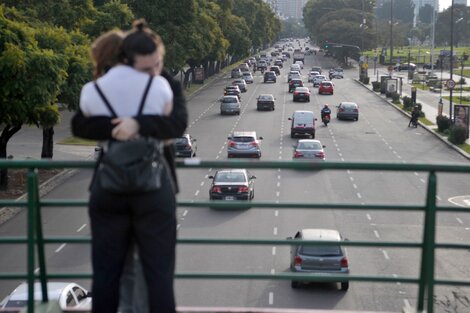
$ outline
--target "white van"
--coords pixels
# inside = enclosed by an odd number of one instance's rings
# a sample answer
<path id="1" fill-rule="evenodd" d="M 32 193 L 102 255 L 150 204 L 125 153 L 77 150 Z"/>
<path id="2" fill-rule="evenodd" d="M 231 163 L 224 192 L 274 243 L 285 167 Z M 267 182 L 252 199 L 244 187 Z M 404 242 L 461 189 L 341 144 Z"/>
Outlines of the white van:
<path id="1" fill-rule="evenodd" d="M 292 64 L 290 68 L 290 71 L 296 71 L 300 72 L 301 70 L 301 68 L 299 64 Z"/>
<path id="2" fill-rule="evenodd" d="M 309 135 L 313 140 L 315 137 L 315 121 L 316 119 L 314 115 L 313 111 L 300 111 L 300 110 L 293 113 L 292 117 L 288 118 L 291 122 L 291 131 L 290 135 L 292 139 L 297 135 Z"/>

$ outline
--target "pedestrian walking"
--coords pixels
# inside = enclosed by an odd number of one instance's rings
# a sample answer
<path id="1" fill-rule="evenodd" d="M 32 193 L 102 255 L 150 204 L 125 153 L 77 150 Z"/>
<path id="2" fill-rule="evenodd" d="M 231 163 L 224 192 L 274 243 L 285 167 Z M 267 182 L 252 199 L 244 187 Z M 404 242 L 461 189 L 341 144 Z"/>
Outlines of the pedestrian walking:
<path id="1" fill-rule="evenodd" d="M 92 229 L 93 297 L 93 312 L 117 312 L 119 298 L 119 282 L 130 243 L 135 239 L 142 263 L 149 296 L 149 312 L 174 312 L 173 278 L 174 272 L 176 231 L 174 185 L 172 181 L 172 170 L 162 161 L 161 184 L 157 190 L 138 192 L 132 195 L 109 192 L 96 179 L 92 182 L 89 211 Z M 172 89 L 167 80 L 159 76 L 149 80 L 149 75 L 143 72 L 150 72 L 154 75 L 161 69 L 163 60 L 163 44 L 157 35 L 152 32 L 141 23 L 137 23 L 135 27 L 123 40 L 122 45 L 126 65 L 119 64 L 109 69 L 107 73 L 96 81 L 102 90 L 102 96 L 93 83 L 89 83 L 83 87 L 80 104 L 80 111 L 74 118 L 72 125 L 75 134 L 86 138 L 102 140 L 127 140 L 140 137 L 170 138 L 180 134 L 187 124 L 187 113 L 183 104 L 178 106 L 178 114 L 164 118 L 171 110 Z M 118 118 L 111 118 L 106 102 L 112 105 Z M 134 118 L 135 112 L 140 107 L 143 114 Z M 85 131 L 81 131 L 77 128 L 86 125 L 91 126 Z M 178 102 L 182 100 L 181 85 L 179 89 Z M 166 152 L 165 159 L 174 160 Z M 170 126 L 168 131 L 161 128 L 165 125 Z M 143 96 L 147 88 L 147 97 Z"/>

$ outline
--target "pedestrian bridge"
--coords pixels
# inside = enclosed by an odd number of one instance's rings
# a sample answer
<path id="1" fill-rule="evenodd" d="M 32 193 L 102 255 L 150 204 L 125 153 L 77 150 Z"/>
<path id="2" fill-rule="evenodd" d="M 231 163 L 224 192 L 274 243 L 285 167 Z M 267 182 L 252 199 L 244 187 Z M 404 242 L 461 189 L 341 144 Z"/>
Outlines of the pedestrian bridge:
<path id="1" fill-rule="evenodd" d="M 229 273 L 181 272 L 176 274 L 176 279 L 217 279 L 286 280 L 301 279 L 305 281 L 331 282 L 344 281 L 358 282 L 415 284 L 419 287 L 416 296 L 417 301 L 412 307 L 398 308 L 396 312 L 434 312 L 434 290 L 436 285 L 470 286 L 470 280 L 457 280 L 442 278 L 437 279 L 434 274 L 436 249 L 445 249 L 466 250 L 470 249 L 470 244 L 452 243 L 436 243 L 436 216 L 438 212 L 451 212 L 470 213 L 468 209 L 454 206 L 450 207 L 436 206 L 437 173 L 470 173 L 470 166 L 463 165 L 375 163 L 343 162 L 332 162 L 314 163 L 290 161 L 200 161 L 195 158 L 178 162 L 178 167 L 187 169 L 202 168 L 234 168 L 281 169 L 301 171 L 323 171 L 346 170 L 375 171 L 388 172 L 428 172 L 425 205 L 369 204 L 365 205 L 332 203 L 268 202 L 250 202 L 248 207 L 261 208 L 291 209 L 382 210 L 401 212 L 420 212 L 424 214 L 423 223 L 422 240 L 414 242 L 370 241 L 343 241 L 340 245 L 359 247 L 390 247 L 420 249 L 420 257 L 416 261 L 420 268 L 418 277 L 403 276 L 371 275 L 328 275 L 289 273 Z M 91 273 L 48 273 L 44 250 L 46 245 L 61 243 L 79 244 L 90 243 L 90 237 L 45 237 L 42 232 L 41 211 L 44 207 L 87 207 L 87 200 L 64 199 L 56 200 L 43 199 L 39 198 L 38 175 L 36 169 L 62 168 L 67 169 L 93 168 L 95 162 L 89 161 L 28 161 L 0 160 L 0 168 L 28 168 L 27 181 L 27 200 L 18 201 L 14 199 L 0 200 L 0 207 L 24 207 L 27 211 L 27 235 L 23 237 L 0 237 L 0 245 L 13 244 L 27 244 L 27 267 L 23 273 L 0 272 L 0 280 L 26 280 L 29 284 L 29 306 L 23 310 L 7 309 L 0 312 L 25 312 L 29 313 L 40 312 L 60 313 L 56 303 L 48 303 L 46 285 L 47 279 L 91 279 Z M 179 307 L 177 312 L 240 313 L 244 312 L 265 313 L 353 313 L 353 311 L 309 310 L 262 308 L 249 308 Z M 258 239 L 208 238 L 178 238 L 178 244 L 203 245 L 292 245 L 292 241 L 286 240 Z M 209 207 L 224 209 L 247 208 L 247 203 L 234 201 L 229 203 L 222 201 L 179 201 L 178 205 L 186 207 Z M 35 305 L 33 299 L 35 281 L 40 281 L 42 285 L 43 302 Z M 304 244 L 326 245 L 334 242 L 322 241 L 309 241 L 303 240 Z M 88 312 L 81 310 L 68 310 L 65 312 Z M 39 264 L 39 271 L 35 272 L 36 264 Z"/>

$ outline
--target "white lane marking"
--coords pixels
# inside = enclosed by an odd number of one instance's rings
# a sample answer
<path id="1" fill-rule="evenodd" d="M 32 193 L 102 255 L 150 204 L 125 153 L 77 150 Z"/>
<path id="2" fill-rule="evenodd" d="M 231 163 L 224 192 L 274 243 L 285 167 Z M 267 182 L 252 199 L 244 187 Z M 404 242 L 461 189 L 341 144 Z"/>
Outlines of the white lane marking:
<path id="1" fill-rule="evenodd" d="M 276 227 L 275 226 L 273 230 L 273 234 L 275 237 L 278 233 L 278 228 Z"/>
<path id="2" fill-rule="evenodd" d="M 280 180 L 281 179 L 281 175 L 279 175 L 276 177 Z"/>
<path id="3" fill-rule="evenodd" d="M 282 169 L 278 168 L 278 172 L 281 172 L 281 170 Z"/>
<path id="4" fill-rule="evenodd" d="M 357 197 L 359 198 L 363 198 L 362 197 L 360 193 L 357 193 Z"/>
<path id="5" fill-rule="evenodd" d="M 280 192 L 278 190 L 276 193 L 276 197 L 279 197 L 280 196 Z"/>
<path id="6" fill-rule="evenodd" d="M 345 161 L 346 160 L 342 157 L 341 156 L 341 161 Z"/>
<path id="7" fill-rule="evenodd" d="M 421 178 L 420 180 L 422 183 L 426 183 L 426 181 L 425 180 Z"/>
<path id="8" fill-rule="evenodd" d="M 188 210 L 185 210 L 182 215 L 184 217 L 188 214 Z"/>
<path id="9" fill-rule="evenodd" d="M 368 220 L 371 220 L 372 219 L 370 214 L 367 213 L 366 216 Z"/>
<path id="10" fill-rule="evenodd" d="M 200 184 L 200 186 L 203 186 L 205 183 L 203 180 Z"/>
<path id="11" fill-rule="evenodd" d="M 39 269 L 41 268 L 37 267 L 34 272 L 35 273 L 37 273 L 41 270 Z"/>
<path id="12" fill-rule="evenodd" d="M 408 299 L 405 299 L 403 300 L 406 308 L 411 308 L 410 301 L 409 303 Z"/>
<path id="13" fill-rule="evenodd" d="M 342 153 L 338 153 L 339 156 L 342 157 Z"/>
<path id="14" fill-rule="evenodd" d="M 374 230 L 374 233 L 377 238 L 380 238 L 380 235 L 377 230 Z"/>
<path id="15" fill-rule="evenodd" d="M 356 184 L 353 184 L 353 188 L 356 189 L 358 188 Z"/>
<path id="16" fill-rule="evenodd" d="M 79 232 L 83 230 L 87 225 L 88 224 L 84 224 L 79 228 L 78 227 L 77 232 Z"/>
<path id="17" fill-rule="evenodd" d="M 208 168 L 210 169 L 207 171 L 211 172 L 212 170 L 212 168 Z"/>
<path id="18" fill-rule="evenodd" d="M 350 169 L 349 171 L 348 169 L 347 172 L 350 176 L 351 172 Z"/>
<path id="19" fill-rule="evenodd" d="M 280 155 L 278 159 L 282 159 L 282 155 L 281 157 Z"/>
<path id="20" fill-rule="evenodd" d="M 177 224 L 176 230 L 177 229 L 178 230 L 181 226 L 181 224 Z"/>
<path id="21" fill-rule="evenodd" d="M 276 247 L 272 247 L 272 255 L 276 255 Z"/>
<path id="22" fill-rule="evenodd" d="M 419 176 L 419 173 L 415 172 L 414 173 L 415 176 Z"/>
<path id="23" fill-rule="evenodd" d="M 274 275 L 275 273 L 275 269 L 273 269 L 275 268 L 271 269 L 271 274 Z"/>
<path id="24" fill-rule="evenodd" d="M 436 199 L 440 201 L 443 199 L 439 196 L 436 196 Z"/>
<path id="25" fill-rule="evenodd" d="M 385 259 L 389 260 L 390 258 L 387 252 L 385 251 L 387 250 L 382 250 L 383 256 L 384 254 Z"/>
<path id="26" fill-rule="evenodd" d="M 275 210 L 274 214 L 276 218 L 279 214 L 279 211 L 277 210 Z"/>
<path id="27" fill-rule="evenodd" d="M 280 187 L 280 182 L 278 182 L 277 185 L 277 187 Z"/>
<path id="28" fill-rule="evenodd" d="M 282 154 L 282 151 L 279 151 L 279 154 Z"/>
<path id="29" fill-rule="evenodd" d="M 461 224 L 463 224 L 463 221 L 459 218 L 457 216 L 456 220 Z"/>
<path id="30" fill-rule="evenodd" d="M 219 155 L 217 155 L 216 158 L 217 160 L 219 157 Z"/>
<path id="31" fill-rule="evenodd" d="M 273 300 L 274 296 L 273 292 L 270 292 L 269 295 L 269 305 L 273 305 Z"/>
<path id="32" fill-rule="evenodd" d="M 61 251 L 66 245 L 65 243 L 63 244 L 60 246 L 58 246 L 60 247 L 56 249 L 55 252 L 57 253 Z"/>
<path id="33" fill-rule="evenodd" d="M 399 155 L 397 155 L 398 159 L 402 159 L 403 158 Z"/>
<path id="34" fill-rule="evenodd" d="M 354 178 L 351 176 L 349 177 L 351 181 L 354 181 Z"/>
<path id="35" fill-rule="evenodd" d="M 201 190 L 198 190 L 195 192 L 195 196 L 199 196 L 198 195 L 200 191 Z"/>

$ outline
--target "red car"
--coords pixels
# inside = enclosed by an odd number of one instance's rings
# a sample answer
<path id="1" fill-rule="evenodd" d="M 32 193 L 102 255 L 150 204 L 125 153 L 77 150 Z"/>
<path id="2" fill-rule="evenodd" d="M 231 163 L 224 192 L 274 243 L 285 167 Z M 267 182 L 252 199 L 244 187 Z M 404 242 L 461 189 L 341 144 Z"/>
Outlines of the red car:
<path id="1" fill-rule="evenodd" d="M 334 86 L 332 82 L 330 81 L 324 81 L 320 83 L 319 88 L 319 94 L 325 94 L 325 93 L 333 95 L 334 91 Z"/>

